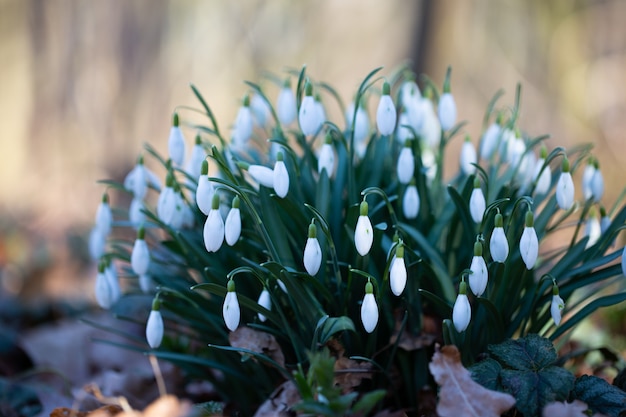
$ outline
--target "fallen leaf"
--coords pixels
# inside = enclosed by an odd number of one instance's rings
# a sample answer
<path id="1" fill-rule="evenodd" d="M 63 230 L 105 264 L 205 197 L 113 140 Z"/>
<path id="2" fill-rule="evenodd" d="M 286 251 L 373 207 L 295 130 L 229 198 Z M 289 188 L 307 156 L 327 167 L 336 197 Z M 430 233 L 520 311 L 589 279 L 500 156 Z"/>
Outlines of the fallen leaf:
<path id="1" fill-rule="evenodd" d="M 497 417 L 514 406 L 516 401 L 511 395 L 486 389 L 479 384 L 472 380 L 470 372 L 462 366 L 458 349 L 451 344 L 440 349 L 437 347 L 429 366 L 430 371 L 440 388 L 437 412 L 442 417 L 474 416 L 487 417 Z"/>
<path id="2" fill-rule="evenodd" d="M 284 355 L 274 336 L 268 333 L 259 331 L 246 326 L 242 326 L 229 334 L 229 341 L 232 347 L 246 349 L 257 353 L 264 354 L 276 362 L 282 367 L 284 367 Z"/>
<path id="3" fill-rule="evenodd" d="M 563 402 L 553 402 L 545 406 L 542 411 L 542 417 L 589 417 L 585 412 L 588 408 L 584 402 L 576 400 L 571 403 Z"/>
<path id="4" fill-rule="evenodd" d="M 341 389 L 343 394 L 350 392 L 356 387 L 360 385 L 363 379 L 371 379 L 373 366 L 367 362 L 359 362 L 342 356 L 336 360 L 334 366 L 335 376 L 334 381 Z"/>
<path id="5" fill-rule="evenodd" d="M 89 411 L 78 411 L 70 408 L 64 407 L 55 408 L 51 413 L 49 417 L 91 417 L 96 414 L 106 416 L 115 416 L 122 411 L 121 407 L 117 405 L 105 405 L 95 410 Z"/>
<path id="6" fill-rule="evenodd" d="M 285 382 L 278 387 L 263 404 L 259 407 L 253 417 L 272 417 L 289 416 L 288 410 L 301 400 L 298 390 L 294 382 L 290 380 Z"/>
<path id="7" fill-rule="evenodd" d="M 432 346 L 441 332 L 440 327 L 438 328 L 433 319 L 428 316 L 424 316 L 422 326 L 422 331 L 416 335 L 412 334 L 406 329 L 402 329 L 402 317 L 397 313 L 393 332 L 390 338 L 390 344 L 394 345 L 397 343 L 399 348 L 408 351 L 418 350 L 419 349 Z"/>

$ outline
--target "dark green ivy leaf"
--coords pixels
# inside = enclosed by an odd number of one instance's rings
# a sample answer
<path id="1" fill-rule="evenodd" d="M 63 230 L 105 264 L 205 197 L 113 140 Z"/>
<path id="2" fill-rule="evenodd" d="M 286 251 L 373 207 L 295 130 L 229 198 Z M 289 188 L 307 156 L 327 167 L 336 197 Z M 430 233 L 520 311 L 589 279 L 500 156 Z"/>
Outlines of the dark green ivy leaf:
<path id="1" fill-rule="evenodd" d="M 491 390 L 502 391 L 500 372 L 502 371 L 502 367 L 499 362 L 491 358 L 488 358 L 473 365 L 469 368 L 473 380 L 477 382 L 484 387 Z"/>
<path id="2" fill-rule="evenodd" d="M 626 393 L 618 388 L 595 376 L 583 375 L 576 380 L 572 394 L 573 398 L 585 402 L 594 413 L 599 413 L 613 417 L 622 417 L 626 416 Z"/>
<path id="3" fill-rule="evenodd" d="M 536 371 L 551 365 L 557 360 L 557 354 L 550 340 L 541 337 L 535 334 L 529 334 L 528 336 L 515 340 L 509 340 L 497 345 L 490 345 L 488 349 L 491 354 L 505 367 L 523 371 Z"/>

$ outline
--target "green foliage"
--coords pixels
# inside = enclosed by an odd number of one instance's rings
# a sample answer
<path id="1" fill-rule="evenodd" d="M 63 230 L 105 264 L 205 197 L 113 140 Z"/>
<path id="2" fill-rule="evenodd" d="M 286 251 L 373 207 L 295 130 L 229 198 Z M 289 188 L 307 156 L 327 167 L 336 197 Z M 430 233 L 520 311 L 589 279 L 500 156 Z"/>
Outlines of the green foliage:
<path id="1" fill-rule="evenodd" d="M 42 405 L 36 393 L 31 389 L 20 384 L 16 384 L 9 380 L 4 378 L 0 378 L 0 414 L 9 416 L 24 417 L 32 417 L 39 414 L 42 409 Z"/>
<path id="2" fill-rule="evenodd" d="M 604 380 L 594 376 L 584 375 L 576 379 L 572 395 L 572 399 L 578 399 L 586 403 L 593 412 L 613 417 L 621 417 L 626 416 L 626 392 L 614 386 L 609 384 Z"/>

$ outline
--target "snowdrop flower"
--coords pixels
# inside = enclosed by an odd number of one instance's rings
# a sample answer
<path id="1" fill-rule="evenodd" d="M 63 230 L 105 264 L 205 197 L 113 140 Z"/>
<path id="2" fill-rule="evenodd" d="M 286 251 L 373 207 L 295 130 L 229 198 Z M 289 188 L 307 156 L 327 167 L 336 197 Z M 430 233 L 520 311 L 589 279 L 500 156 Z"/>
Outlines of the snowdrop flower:
<path id="1" fill-rule="evenodd" d="M 174 229 L 181 229 L 183 222 L 183 218 L 182 214 L 184 202 L 179 190 L 177 186 L 174 182 L 173 175 L 168 172 L 166 182 L 166 186 L 162 189 L 157 202 L 157 215 L 162 222 Z"/>
<path id="2" fill-rule="evenodd" d="M 203 162 L 206 158 L 206 152 L 202 144 L 202 140 L 199 134 L 198 134 L 195 139 L 190 158 L 187 162 L 185 170 L 189 175 L 190 177 L 195 178 L 199 177 L 201 174 L 201 170 Z"/>
<path id="3" fill-rule="evenodd" d="M 186 146 L 184 137 L 181 130 L 179 126 L 179 118 L 177 113 L 174 113 L 172 127 L 171 126 L 168 142 L 168 149 L 169 157 L 176 166 L 182 167 L 184 162 L 186 151 Z"/>
<path id="4" fill-rule="evenodd" d="M 482 243 L 478 240 L 474 243 L 474 255 L 471 264 L 470 269 L 473 273 L 469 275 L 469 285 L 473 293 L 479 298 L 485 291 L 488 281 L 488 270 L 484 259 L 482 255 L 483 251 Z"/>
<path id="5" fill-rule="evenodd" d="M 111 305 L 118 301 L 121 296 L 121 288 L 120 288 L 118 275 L 115 266 L 111 260 L 109 260 L 107 265 L 105 266 L 104 273 L 108 283 L 110 291 L 110 297 Z"/>
<path id="6" fill-rule="evenodd" d="M 304 251 L 303 262 L 307 273 L 312 276 L 316 275 L 321 266 L 322 258 L 322 251 L 318 240 L 316 236 L 317 234 L 317 228 L 313 221 L 312 221 L 308 229 L 308 236 Z"/>
<path id="7" fill-rule="evenodd" d="M 459 293 L 456 299 L 455 303 L 453 307 L 453 315 L 452 317 L 454 326 L 459 333 L 465 331 L 470 323 L 471 317 L 471 307 L 467 295 L 467 285 L 463 279 L 459 287 Z"/>
<path id="8" fill-rule="evenodd" d="M 240 317 L 240 310 L 237 295 L 235 291 L 235 285 L 234 280 L 230 279 L 227 285 L 227 292 L 223 306 L 223 317 L 227 328 L 231 331 L 235 331 L 239 325 Z"/>
<path id="9" fill-rule="evenodd" d="M 400 296 L 406 287 L 407 275 L 406 265 L 404 261 L 404 250 L 403 243 L 401 242 L 396 246 L 395 257 L 390 266 L 389 278 L 390 282 L 390 286 L 392 291 L 395 296 Z"/>
<path id="10" fill-rule="evenodd" d="M 373 285 L 368 281 L 365 287 L 365 295 L 361 307 L 361 318 L 364 328 L 367 333 L 372 333 L 376 326 L 378 321 L 379 315 L 378 309 L 375 298 L 373 294 Z"/>
<path id="11" fill-rule="evenodd" d="M 105 273 L 105 265 L 103 261 L 99 263 L 95 286 L 95 294 L 96 300 L 99 306 L 104 309 L 109 309 L 113 303 L 113 296 L 111 287 L 108 279 Z"/>
<path id="12" fill-rule="evenodd" d="M 289 78 L 287 78 L 284 83 L 279 93 L 277 101 L 277 112 L 280 123 L 284 125 L 289 125 L 295 120 L 297 112 L 297 106 L 295 94 L 291 88 L 291 83 Z"/>
<path id="13" fill-rule="evenodd" d="M 376 118 L 377 128 L 381 135 L 388 135 L 392 134 L 395 128 L 397 117 L 397 112 L 390 94 L 390 87 L 389 83 L 385 81 L 383 84 L 382 93 L 377 109 Z"/>
<path id="14" fill-rule="evenodd" d="M 205 215 L 207 215 L 211 209 L 211 205 L 215 189 L 212 182 L 209 180 L 208 171 L 208 161 L 204 160 L 201 165 L 201 171 L 200 175 L 198 179 L 198 183 L 195 195 L 196 203 L 201 212 Z"/>
<path id="15" fill-rule="evenodd" d="M 358 106 L 353 102 L 348 107 L 345 114 L 347 126 L 352 126 L 354 130 L 354 141 L 355 145 L 364 148 L 364 144 L 369 132 L 369 117 L 366 110 L 363 106 L 363 102 L 360 102 Z M 356 107 L 356 116 L 355 113 L 355 105 Z"/>
<path id="16" fill-rule="evenodd" d="M 422 98 L 420 102 L 420 105 L 422 113 L 422 122 L 418 131 L 419 135 L 423 138 L 425 144 L 432 149 L 438 148 L 441 138 L 441 125 L 438 117 L 435 112 L 430 96 L 430 89 L 426 89 L 426 97 Z"/>
<path id="17" fill-rule="evenodd" d="M 467 135 L 461 149 L 460 158 L 460 165 L 462 172 L 466 175 L 470 175 L 476 172 L 476 167 L 473 165 L 477 163 L 477 153 L 475 148 L 470 139 L 469 135 Z"/>
<path id="18" fill-rule="evenodd" d="M 412 75 L 409 75 L 410 78 L 404 81 L 400 88 L 400 100 L 403 108 L 408 110 L 413 109 L 418 106 L 418 103 L 421 98 L 421 92 L 418 85 L 412 77 Z"/>
<path id="19" fill-rule="evenodd" d="M 133 198 L 130 205 L 129 210 L 129 221 L 136 230 L 140 225 L 145 223 L 146 219 L 146 215 L 143 211 L 145 208 L 143 201 L 137 198 Z"/>
<path id="20" fill-rule="evenodd" d="M 516 138 L 515 132 L 511 129 L 507 127 L 503 128 L 500 136 L 500 140 L 498 145 L 500 149 L 498 149 L 500 160 L 508 162 L 512 159 L 512 155 L 509 154 L 514 150 L 510 145 Z"/>
<path id="21" fill-rule="evenodd" d="M 241 216 L 239 207 L 240 201 L 239 197 L 235 196 L 232 201 L 232 205 L 225 222 L 224 230 L 224 234 L 226 242 L 229 246 L 233 246 L 239 239 L 241 232 Z"/>
<path id="22" fill-rule="evenodd" d="M 277 159 L 274 166 L 273 173 L 273 187 L 275 192 L 280 198 L 284 198 L 287 194 L 289 189 L 289 175 L 285 164 L 283 160 L 283 153 L 278 151 L 277 155 Z"/>
<path id="23" fill-rule="evenodd" d="M 246 95 L 243 100 L 243 104 L 239 109 L 236 117 L 232 133 L 232 145 L 236 148 L 245 148 L 246 145 L 252 134 L 253 126 L 252 113 L 250 107 L 250 99 L 248 95 Z"/>
<path id="24" fill-rule="evenodd" d="M 415 219 L 418 215 L 420 207 L 420 199 L 415 180 L 416 179 L 412 178 L 407 187 L 404 194 L 402 202 L 402 207 L 404 216 L 408 219 Z"/>
<path id="25" fill-rule="evenodd" d="M 414 178 L 415 164 L 414 157 L 411 145 L 412 140 L 407 140 L 404 145 L 398 157 L 397 164 L 397 173 L 398 179 L 401 184 L 408 184 L 413 176 Z"/>
<path id="26" fill-rule="evenodd" d="M 538 238 L 534 226 L 534 217 L 532 211 L 528 210 L 525 217 L 525 226 L 520 241 L 520 250 L 521 256 L 528 270 L 533 268 L 538 256 Z"/>
<path id="27" fill-rule="evenodd" d="M 131 266 L 134 273 L 138 275 L 142 275 L 146 274 L 149 268 L 150 264 L 150 251 L 148 246 L 145 240 L 145 230 L 142 226 L 138 229 L 137 236 L 131 254 Z"/>
<path id="28" fill-rule="evenodd" d="M 271 310 L 271 299 L 270 294 L 268 290 L 264 288 L 260 295 L 258 299 L 257 304 L 267 309 L 267 310 Z M 258 317 L 261 322 L 265 322 L 267 318 L 266 317 L 266 316 L 260 313 L 258 313 Z"/>
<path id="29" fill-rule="evenodd" d="M 561 175 L 560 176 L 556 188 L 556 197 L 557 203 L 561 209 L 565 210 L 569 210 L 572 206 L 574 202 L 574 186 L 572 178 L 570 172 L 570 165 L 568 159 L 564 156 L 562 163 Z"/>
<path id="30" fill-rule="evenodd" d="M 368 204 L 364 199 L 360 205 L 360 214 L 356 225 L 354 238 L 357 251 L 361 256 L 366 256 L 369 252 L 373 243 L 373 229 L 368 214 Z"/>
<path id="31" fill-rule="evenodd" d="M 98 207 L 96 212 L 95 223 L 95 227 L 99 229 L 100 233 L 104 236 L 108 236 L 111 230 L 113 221 L 112 212 L 110 207 L 108 194 L 104 193 L 101 201 Z"/>
<path id="32" fill-rule="evenodd" d="M 162 316 L 160 312 L 160 303 L 158 299 L 159 298 L 155 298 L 152 304 L 152 308 L 147 321 L 146 328 L 146 339 L 149 345 L 153 350 L 159 347 L 162 341 L 164 332 L 164 326 Z"/>
<path id="33" fill-rule="evenodd" d="M 134 198 L 143 199 L 147 193 L 148 183 L 148 177 L 147 170 L 144 165 L 143 156 L 140 156 L 137 163 L 133 169 L 128 173 L 124 180 L 124 188 L 128 191 L 132 193 Z"/>
<path id="34" fill-rule="evenodd" d="M 440 96 L 438 108 L 438 114 L 440 123 L 443 130 L 449 130 L 454 126 L 457 116 L 457 111 L 455 101 L 450 89 L 450 83 L 451 67 L 448 67 L 443 89 L 443 94 Z"/>
<path id="35" fill-rule="evenodd" d="M 470 213 L 474 222 L 479 224 L 482 222 L 485 210 L 486 210 L 486 203 L 484 195 L 481 188 L 480 180 L 477 175 L 474 179 L 474 187 L 471 194 L 469 204 Z"/>
<path id="36" fill-rule="evenodd" d="M 593 164 L 593 157 L 590 157 L 588 163 L 585 167 L 583 171 L 581 182 L 581 186 L 583 197 L 585 201 L 592 198 L 592 192 L 591 185 L 592 179 L 595 173 L 595 168 Z"/>
<path id="37" fill-rule="evenodd" d="M 330 179 L 334 174 L 335 160 L 335 155 L 334 150 L 332 144 L 332 138 L 329 132 L 325 138 L 324 144 L 322 146 L 319 153 L 318 160 L 318 172 L 320 175 L 323 170 L 326 170 L 327 175 Z"/>
<path id="38" fill-rule="evenodd" d="M 409 117 L 407 112 L 403 111 L 400 115 L 396 129 L 396 134 L 395 136 L 398 143 L 403 144 L 408 140 L 414 138 L 413 132 L 411 131 Z"/>
<path id="39" fill-rule="evenodd" d="M 269 117 L 270 113 L 270 108 L 268 104 L 263 97 L 258 94 L 254 94 L 250 102 L 250 106 L 252 115 L 253 125 L 261 127 L 265 126 Z"/>
<path id="40" fill-rule="evenodd" d="M 90 256 L 93 261 L 97 260 L 101 258 L 104 253 L 106 244 L 106 237 L 99 228 L 96 226 L 92 228 L 89 236 L 88 245 Z"/>
<path id="41" fill-rule="evenodd" d="M 493 259 L 496 262 L 504 263 L 505 262 L 509 252 L 509 247 L 508 243 L 503 227 L 503 216 L 498 212 L 495 216 L 494 224 L 494 228 L 490 240 L 490 252 Z"/>
<path id="42" fill-rule="evenodd" d="M 604 193 L 604 181 L 603 176 L 599 168 L 599 164 L 597 158 L 594 162 L 594 166 L 595 170 L 592 178 L 590 184 L 591 192 L 591 196 L 596 203 L 600 201 Z"/>
<path id="43" fill-rule="evenodd" d="M 436 175 L 437 169 L 437 163 L 435 155 L 431 149 L 427 147 L 427 148 L 423 149 L 421 153 L 422 165 L 425 172 L 426 178 L 429 184 L 433 181 Z"/>
<path id="44" fill-rule="evenodd" d="M 588 214 L 588 218 L 585 225 L 585 231 L 584 236 L 589 238 L 585 247 L 588 248 L 594 245 L 600 238 L 602 233 L 601 228 L 601 223 L 596 214 L 595 208 L 591 207 Z"/>
<path id="45" fill-rule="evenodd" d="M 274 173 L 273 169 L 260 165 L 251 165 L 247 163 L 241 161 L 236 163 L 240 169 L 247 170 L 250 175 L 258 184 L 268 188 L 274 188 Z"/>
<path id="46" fill-rule="evenodd" d="M 299 123 L 303 134 L 307 136 L 316 134 L 322 126 L 323 120 L 319 120 L 321 116 L 312 92 L 312 85 L 307 81 L 305 85 L 305 95 L 300 106 L 298 117 Z"/>
<path id="47" fill-rule="evenodd" d="M 497 120 L 490 125 L 482 136 L 480 148 L 480 155 L 481 159 L 485 160 L 489 160 L 492 156 L 497 148 L 498 148 L 498 144 L 501 133 L 501 117 L 499 114 Z"/>
<path id="48" fill-rule="evenodd" d="M 220 248 L 223 242 L 225 233 L 225 227 L 220 212 L 219 206 L 220 204 L 219 195 L 215 193 L 212 200 L 212 207 L 207 217 L 203 231 L 203 236 L 205 247 L 208 252 L 217 252 Z"/>
<path id="49" fill-rule="evenodd" d="M 149 293 L 155 290 L 155 286 L 151 276 L 150 276 L 146 274 L 142 274 L 144 275 L 139 275 L 139 280 L 138 278 L 140 288 L 143 293 Z"/>
<path id="50" fill-rule="evenodd" d="M 603 234 L 607 231 L 611 224 L 611 220 L 609 216 L 607 214 L 605 208 L 601 206 L 600 209 L 600 215 L 601 217 L 600 222 L 600 226 L 601 234 Z"/>
<path id="51" fill-rule="evenodd" d="M 326 113 L 324 107 L 322 103 L 320 94 L 316 93 L 314 97 L 315 106 L 315 110 L 317 115 L 318 123 L 318 127 L 315 132 L 315 134 L 319 133 L 323 124 L 326 119 Z"/>
<path id="52" fill-rule="evenodd" d="M 561 313 L 564 308 L 564 303 L 563 299 L 559 295 L 559 290 L 555 282 L 553 285 L 553 295 L 551 303 L 550 311 L 553 320 L 558 327 L 562 318 Z"/>
<path id="53" fill-rule="evenodd" d="M 535 195 L 546 195 L 550 189 L 551 181 L 551 173 L 549 165 L 544 166 L 546 162 L 547 152 L 547 148 L 543 145 L 540 151 L 540 158 L 536 161 L 533 175 L 533 179 L 536 183 L 535 190 Z"/>

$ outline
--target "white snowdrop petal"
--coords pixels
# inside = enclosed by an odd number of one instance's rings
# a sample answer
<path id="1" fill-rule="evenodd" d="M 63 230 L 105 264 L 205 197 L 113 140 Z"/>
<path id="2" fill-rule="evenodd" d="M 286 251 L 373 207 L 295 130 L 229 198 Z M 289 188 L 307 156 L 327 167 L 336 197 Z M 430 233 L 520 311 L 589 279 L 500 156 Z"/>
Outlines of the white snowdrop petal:
<path id="1" fill-rule="evenodd" d="M 585 224 L 585 236 L 589 238 L 585 247 L 588 248 L 592 246 L 597 243 L 600 238 L 602 233 L 600 220 L 595 216 L 590 216 L 587 220 Z"/>
<path id="2" fill-rule="evenodd" d="M 538 256 L 538 240 L 536 232 L 534 227 L 525 227 L 520 240 L 520 250 L 521 256 L 528 270 L 533 268 Z"/>
<path id="3" fill-rule="evenodd" d="M 151 276 L 150 276 L 146 274 L 141 274 L 143 275 L 139 275 L 139 280 L 138 278 L 140 288 L 143 293 L 149 293 L 153 292 L 156 288 Z"/>
<path id="4" fill-rule="evenodd" d="M 490 159 L 498 146 L 498 141 L 500 134 L 501 129 L 498 123 L 494 122 L 488 127 L 483 136 L 481 142 L 480 151 L 480 155 L 481 159 L 486 160 Z"/>
<path id="5" fill-rule="evenodd" d="M 138 164 L 126 175 L 124 182 L 124 187 L 127 191 L 132 192 L 134 198 L 143 199 L 147 191 L 147 186 L 148 182 L 147 173 L 145 168 L 143 164 Z"/>
<path id="6" fill-rule="evenodd" d="M 490 252 L 493 259 L 496 262 L 504 263 L 505 262 L 509 252 L 509 247 L 508 242 L 506 236 L 502 227 L 495 227 L 493 230 L 490 241 Z"/>
<path id="7" fill-rule="evenodd" d="M 146 274 L 149 268 L 150 262 L 150 253 L 148 245 L 144 239 L 136 239 L 134 243 L 133 249 L 131 253 L 131 266 L 136 275 L 141 275 Z"/>
<path id="8" fill-rule="evenodd" d="M 224 224 L 219 209 L 212 209 L 209 213 L 203 229 L 203 236 L 206 250 L 209 252 L 217 252 L 220 248 L 224 239 Z"/>
<path id="9" fill-rule="evenodd" d="M 320 149 L 320 152 L 318 158 L 318 173 L 321 174 L 322 170 L 326 170 L 328 177 L 330 178 L 334 175 L 335 157 L 334 150 L 331 144 L 325 142 Z"/>
<path id="10" fill-rule="evenodd" d="M 379 316 L 378 308 L 376 302 L 374 295 L 371 293 L 367 293 L 364 297 L 361 307 L 361 318 L 364 328 L 367 333 L 371 333 L 375 328 L 377 324 Z"/>
<path id="11" fill-rule="evenodd" d="M 372 226 L 370 220 L 368 216 L 360 215 L 357 221 L 357 224 L 355 230 L 355 245 L 358 253 L 362 256 L 368 255 L 373 243 L 373 231 Z"/>
<path id="12" fill-rule="evenodd" d="M 438 148 L 441 138 L 441 125 L 437 116 L 434 110 L 432 102 L 426 98 L 421 99 L 422 117 L 422 122 L 419 131 L 420 136 L 424 139 L 426 145 L 432 149 Z"/>
<path id="13" fill-rule="evenodd" d="M 238 240 L 240 236 L 241 232 L 241 216 L 239 208 L 231 208 L 227 216 L 225 223 L 225 240 L 229 246 L 233 246 Z"/>
<path id="14" fill-rule="evenodd" d="M 407 271 L 403 256 L 399 258 L 396 258 L 390 268 L 389 276 L 391 289 L 394 295 L 400 296 L 404 290 L 406 286 L 407 276 Z"/>
<path id="15" fill-rule="evenodd" d="M 264 289 L 261 293 L 258 299 L 257 303 L 268 310 L 271 310 L 271 298 L 268 290 Z M 258 313 L 258 317 L 261 322 L 265 322 L 267 318 L 266 317 L 266 316 L 260 313 Z"/>
<path id="16" fill-rule="evenodd" d="M 440 98 L 438 109 L 438 113 L 441 126 L 444 130 L 448 130 L 452 128 L 456 122 L 457 114 L 456 104 L 453 95 L 450 93 L 443 93 Z"/>
<path id="17" fill-rule="evenodd" d="M 483 216 L 486 209 L 486 202 L 481 188 L 474 188 L 471 194 L 469 203 L 470 213 L 474 222 L 478 223 L 482 222 Z"/>
<path id="18" fill-rule="evenodd" d="M 478 297 L 482 295 L 486 288 L 488 281 L 488 272 L 486 264 L 484 258 L 481 256 L 473 256 L 470 268 L 473 273 L 469 275 L 469 284 L 470 288 L 474 294 Z"/>
<path id="19" fill-rule="evenodd" d="M 469 175 L 473 174 L 476 170 L 476 166 L 472 165 L 477 163 L 477 153 L 475 148 L 471 141 L 465 141 L 462 146 L 460 157 L 460 166 L 462 171 L 465 175 Z"/>
<path id="20" fill-rule="evenodd" d="M 197 178 L 201 175 L 201 171 L 202 163 L 206 158 L 206 153 L 202 145 L 198 144 L 195 144 L 192 149 L 191 155 L 187 163 L 186 168 L 186 172 L 193 178 Z"/>
<path id="21" fill-rule="evenodd" d="M 414 158 L 412 150 L 410 147 L 403 147 L 399 155 L 397 163 L 397 173 L 399 182 L 403 184 L 408 184 L 413 177 L 414 176 L 415 166 Z"/>
<path id="22" fill-rule="evenodd" d="M 113 303 L 112 299 L 113 299 L 111 288 L 107 277 L 104 272 L 97 274 L 95 286 L 95 294 L 96 300 L 99 306 L 104 309 L 109 309 Z"/>
<path id="23" fill-rule="evenodd" d="M 101 232 L 104 236 L 108 236 L 111 230 L 113 221 L 112 212 L 109 203 L 101 202 L 97 209 L 95 221 L 95 226 L 98 227 Z"/>
<path id="24" fill-rule="evenodd" d="M 564 302 L 559 295 L 553 295 L 550 310 L 553 320 L 557 326 L 559 325 L 562 317 L 562 311 L 564 308 Z"/>
<path id="25" fill-rule="evenodd" d="M 198 184 L 195 195 L 196 203 L 198 207 L 203 214 L 207 215 L 211 209 L 211 205 L 213 197 L 215 190 L 213 184 L 209 179 L 208 175 L 200 175 L 198 180 Z"/>
<path id="26" fill-rule="evenodd" d="M 321 127 L 320 115 L 320 111 L 316 104 L 315 99 L 311 96 L 305 96 L 302 101 L 298 116 L 299 123 L 303 134 L 307 136 L 316 134 Z"/>
<path id="27" fill-rule="evenodd" d="M 289 125 L 295 120 L 297 111 L 296 98 L 294 93 L 291 89 L 287 87 L 283 87 L 280 91 L 277 101 L 277 110 L 279 121 L 284 125 Z"/>
<path id="28" fill-rule="evenodd" d="M 409 139 L 413 138 L 413 133 L 408 126 L 410 126 L 410 123 L 408 114 L 405 110 L 405 112 L 401 113 L 399 117 L 398 123 L 396 129 L 396 141 L 402 145 Z"/>
<path id="29" fill-rule="evenodd" d="M 556 189 L 556 197 L 557 203 L 561 209 L 566 210 L 570 209 L 572 207 L 574 200 L 574 186 L 572 178 L 570 172 L 562 172 L 559 178 Z"/>
<path id="30" fill-rule="evenodd" d="M 583 197 L 585 201 L 593 197 L 592 184 L 592 180 L 594 176 L 596 169 L 592 164 L 589 164 L 584 167 L 581 183 Z"/>
<path id="31" fill-rule="evenodd" d="M 359 106 L 356 113 L 356 118 L 354 126 L 354 137 L 355 143 L 359 144 L 363 144 L 366 138 L 368 137 L 370 124 L 369 121 L 369 117 L 367 113 L 363 108 Z M 348 125 L 352 125 L 352 116 L 351 114 Z"/>
<path id="32" fill-rule="evenodd" d="M 392 98 L 387 94 L 381 96 L 377 109 L 376 118 L 377 128 L 381 135 L 388 135 L 392 134 L 395 128 L 397 118 L 397 114 Z"/>
<path id="33" fill-rule="evenodd" d="M 604 193 L 604 189 L 605 189 L 603 176 L 600 170 L 596 169 L 594 174 L 591 180 L 591 195 L 593 199 L 596 203 L 600 201 Z"/>
<path id="34" fill-rule="evenodd" d="M 223 306 L 223 317 L 227 328 L 231 331 L 235 331 L 239 325 L 240 319 L 240 310 L 237 295 L 234 291 L 227 292 Z"/>
<path id="35" fill-rule="evenodd" d="M 416 185 L 409 185 L 406 189 L 403 197 L 402 206 L 404 216 L 408 219 L 412 219 L 416 218 L 419 212 L 420 204 L 419 194 Z"/>
<path id="36" fill-rule="evenodd" d="M 273 187 L 275 192 L 280 198 L 284 198 L 288 193 L 290 181 L 289 178 L 289 174 L 287 170 L 284 162 L 279 160 L 280 161 L 276 161 L 273 172 Z"/>
<path id="37" fill-rule="evenodd" d="M 107 280 L 109 286 L 111 298 L 111 305 L 118 301 L 121 296 L 121 290 L 117 273 L 117 271 L 113 265 L 109 265 L 105 270 L 104 274 Z"/>
<path id="38" fill-rule="evenodd" d="M 159 310 L 151 310 L 147 321 L 146 328 L 146 339 L 149 345 L 153 350 L 159 347 L 162 341 L 164 332 L 164 326 L 162 316 Z"/>
<path id="39" fill-rule="evenodd" d="M 468 326 L 471 319 L 471 307 L 468 298 L 466 294 L 458 294 L 457 298 L 453 307 L 453 323 L 455 327 L 458 332 L 462 332 L 467 329 Z"/>
<path id="40" fill-rule="evenodd" d="M 545 162 L 545 160 L 541 158 L 536 161 L 533 177 L 536 182 L 535 191 L 535 195 L 543 195 L 547 194 L 550 188 L 551 182 L 551 174 L 550 167 L 546 166 L 542 173 L 541 170 Z"/>
<path id="41" fill-rule="evenodd" d="M 236 148 L 242 148 L 246 146 L 248 141 L 249 140 L 253 130 L 253 120 L 251 111 L 249 106 L 241 106 L 238 111 L 235 122 L 232 134 L 232 145 Z"/>
<path id="42" fill-rule="evenodd" d="M 274 171 L 267 167 L 260 165 L 250 165 L 248 168 L 248 172 L 255 181 L 261 185 L 270 188 L 274 188 Z"/>
<path id="43" fill-rule="evenodd" d="M 321 266 L 322 258 L 322 254 L 321 247 L 317 238 L 308 238 L 305 247 L 304 251 L 303 260 L 304 266 L 308 274 L 312 276 L 316 275 L 319 270 Z"/>
<path id="44" fill-rule="evenodd" d="M 262 127 L 266 125 L 270 113 L 270 109 L 268 104 L 259 94 L 254 94 L 250 101 L 250 106 L 253 118 L 253 124 Z"/>
<path id="45" fill-rule="evenodd" d="M 171 126 L 168 142 L 168 149 L 169 157 L 175 165 L 180 167 L 184 165 L 185 152 L 186 154 L 185 145 L 186 147 L 185 140 L 183 134 L 181 130 L 178 126 Z"/>
<path id="46" fill-rule="evenodd" d="M 144 210 L 144 204 L 141 200 L 134 198 L 131 202 L 129 209 L 129 222 L 134 226 L 132 227 L 137 228 L 146 222 L 146 214 L 141 210 Z"/>
<path id="47" fill-rule="evenodd" d="M 98 227 L 94 227 L 91 231 L 89 237 L 88 246 L 91 259 L 95 261 L 100 259 L 104 253 L 106 244 L 106 237 Z"/>

